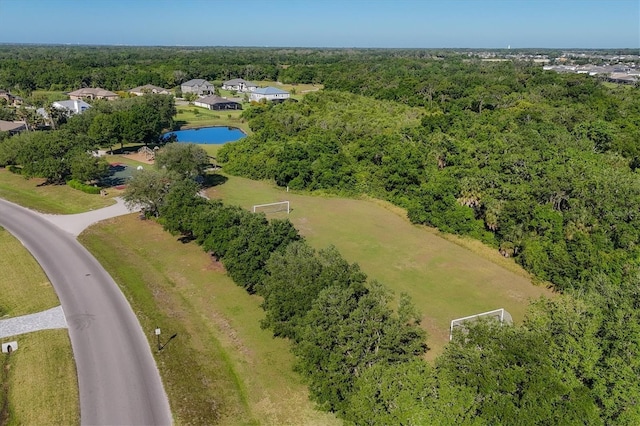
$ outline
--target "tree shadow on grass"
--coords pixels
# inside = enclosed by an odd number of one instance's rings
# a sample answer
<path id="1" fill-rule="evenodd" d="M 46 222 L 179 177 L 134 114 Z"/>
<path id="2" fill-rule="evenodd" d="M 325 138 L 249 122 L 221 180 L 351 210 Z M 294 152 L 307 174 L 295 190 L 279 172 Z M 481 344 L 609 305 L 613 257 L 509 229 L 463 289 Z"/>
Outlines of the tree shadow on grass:
<path id="1" fill-rule="evenodd" d="M 181 129 L 181 127 L 186 125 L 187 123 L 186 121 L 182 120 L 175 120 L 174 122 L 171 130 L 173 131 L 177 131 Z"/>
<path id="2" fill-rule="evenodd" d="M 203 188 L 205 188 L 205 189 L 221 185 L 227 182 L 228 178 L 224 176 L 215 173 L 211 174 L 207 174 L 204 176 L 204 180 L 202 184 Z"/>
<path id="3" fill-rule="evenodd" d="M 178 241 L 184 244 L 187 244 L 196 239 L 195 238 L 193 235 L 183 235 L 176 239 Z"/>

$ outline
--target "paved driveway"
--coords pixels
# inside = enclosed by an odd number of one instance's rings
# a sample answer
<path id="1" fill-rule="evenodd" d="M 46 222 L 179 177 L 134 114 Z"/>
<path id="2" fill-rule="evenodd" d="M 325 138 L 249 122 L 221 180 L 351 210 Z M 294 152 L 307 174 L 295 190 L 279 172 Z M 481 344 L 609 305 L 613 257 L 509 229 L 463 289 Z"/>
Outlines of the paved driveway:
<path id="1" fill-rule="evenodd" d="M 40 215 L 9 202 L 0 199 L 0 224 L 21 241 L 39 263 L 54 286 L 65 314 L 78 374 L 80 398 L 81 423 L 87 425 L 152 425 L 170 424 L 172 420 L 168 401 L 146 337 L 131 308 L 114 281 L 90 253 L 74 239 L 75 230 L 63 231 Z"/>

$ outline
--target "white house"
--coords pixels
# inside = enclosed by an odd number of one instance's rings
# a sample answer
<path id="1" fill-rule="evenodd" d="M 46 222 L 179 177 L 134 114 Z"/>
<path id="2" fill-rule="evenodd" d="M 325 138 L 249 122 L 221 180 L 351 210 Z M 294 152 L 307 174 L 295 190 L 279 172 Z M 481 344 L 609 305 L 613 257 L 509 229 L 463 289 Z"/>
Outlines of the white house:
<path id="1" fill-rule="evenodd" d="M 234 79 L 223 82 L 222 89 L 231 91 L 242 92 L 251 92 L 255 91 L 258 87 L 255 83 L 241 79 Z"/>
<path id="2" fill-rule="evenodd" d="M 92 106 L 86 102 L 82 100 L 65 100 L 63 101 L 56 101 L 52 103 L 52 106 L 57 109 L 64 112 L 67 117 L 78 114 L 82 113 Z M 35 112 L 44 118 L 49 119 L 48 114 L 44 108 L 38 108 Z"/>
<path id="3" fill-rule="evenodd" d="M 289 92 L 277 88 L 271 87 L 267 87 L 263 88 L 260 88 L 253 91 L 250 96 L 250 100 L 258 102 L 263 99 L 265 99 L 268 101 L 272 101 L 281 102 L 289 98 L 290 96 Z"/>
<path id="4" fill-rule="evenodd" d="M 65 100 L 63 101 L 57 101 L 53 102 L 52 106 L 60 110 L 62 110 L 69 116 L 82 113 L 92 106 L 86 102 L 82 100 Z"/>
<path id="5" fill-rule="evenodd" d="M 214 86 L 207 81 L 203 79 L 193 79 L 181 84 L 181 90 L 183 94 L 190 93 L 194 93 L 200 96 L 204 96 L 214 94 Z"/>

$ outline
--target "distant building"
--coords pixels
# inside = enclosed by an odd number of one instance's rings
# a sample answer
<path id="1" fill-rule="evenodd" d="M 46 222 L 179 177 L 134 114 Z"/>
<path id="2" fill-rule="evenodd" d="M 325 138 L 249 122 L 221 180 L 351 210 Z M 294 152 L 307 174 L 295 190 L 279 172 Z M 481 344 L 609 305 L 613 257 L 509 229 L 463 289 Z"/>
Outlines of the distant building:
<path id="1" fill-rule="evenodd" d="M 25 122 L 15 121 L 8 121 L 0 120 L 0 132 L 7 132 L 13 134 L 23 131 L 27 129 Z"/>
<path id="2" fill-rule="evenodd" d="M 614 83 L 634 85 L 640 81 L 636 75 L 632 75 L 625 73 L 612 73 L 608 76 L 607 80 Z"/>
<path id="3" fill-rule="evenodd" d="M 251 92 L 255 91 L 258 87 L 255 83 L 241 79 L 234 79 L 223 82 L 222 89 L 233 91 L 240 92 Z"/>
<path id="4" fill-rule="evenodd" d="M 242 105 L 238 102 L 215 95 L 211 95 L 194 101 L 194 105 L 212 110 L 237 110 L 242 109 Z"/>
<path id="5" fill-rule="evenodd" d="M 199 96 L 203 96 L 212 95 L 214 92 L 214 86 L 207 81 L 203 79 L 193 79 L 181 84 L 181 90 L 183 94 L 190 93 L 194 93 Z"/>
<path id="6" fill-rule="evenodd" d="M 89 100 L 100 99 L 113 100 L 118 99 L 118 95 L 116 93 L 100 88 L 84 88 L 68 93 L 71 100 Z"/>
<path id="7" fill-rule="evenodd" d="M 258 102 L 263 99 L 270 101 L 281 102 L 291 97 L 290 96 L 289 92 L 277 88 L 271 87 L 266 87 L 264 88 L 260 88 L 253 91 L 250 96 L 250 100 Z"/>
<path id="8" fill-rule="evenodd" d="M 149 84 L 138 87 L 129 90 L 129 93 L 133 94 L 137 96 L 141 96 L 147 94 L 163 94 L 167 95 L 171 93 L 169 90 L 156 86 Z"/>

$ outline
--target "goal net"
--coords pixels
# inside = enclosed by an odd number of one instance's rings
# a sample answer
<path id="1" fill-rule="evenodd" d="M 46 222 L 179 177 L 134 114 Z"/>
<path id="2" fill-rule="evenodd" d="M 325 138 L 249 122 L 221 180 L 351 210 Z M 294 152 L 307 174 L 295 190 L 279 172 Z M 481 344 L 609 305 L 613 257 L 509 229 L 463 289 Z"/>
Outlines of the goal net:
<path id="1" fill-rule="evenodd" d="M 265 204 L 253 205 L 253 213 L 260 212 L 266 213 L 271 213 L 286 212 L 288 215 L 290 212 L 290 205 L 289 201 L 278 202 Z"/>
<path id="2" fill-rule="evenodd" d="M 503 308 L 498 309 L 473 315 L 452 320 L 450 327 L 450 340 L 452 340 L 454 334 L 454 330 L 458 329 L 462 330 L 466 330 L 466 325 L 484 318 L 488 319 L 492 319 L 497 321 L 502 324 L 512 324 L 512 316 Z"/>

